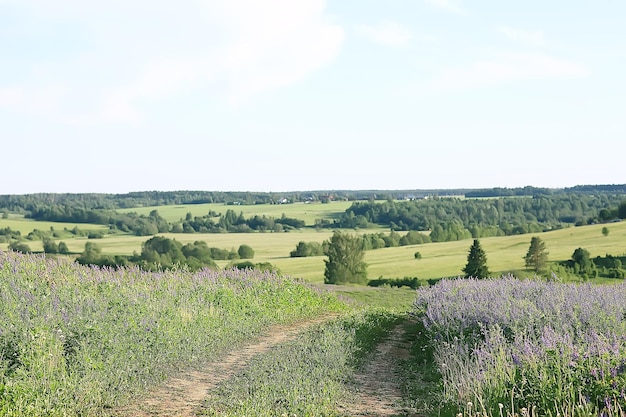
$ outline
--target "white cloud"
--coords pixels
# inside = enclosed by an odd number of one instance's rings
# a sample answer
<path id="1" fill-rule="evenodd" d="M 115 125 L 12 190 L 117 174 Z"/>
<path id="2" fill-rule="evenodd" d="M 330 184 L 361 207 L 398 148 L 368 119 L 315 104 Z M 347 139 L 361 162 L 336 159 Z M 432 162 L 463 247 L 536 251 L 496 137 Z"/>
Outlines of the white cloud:
<path id="1" fill-rule="evenodd" d="M 585 77 L 591 73 L 588 69 L 575 63 L 541 54 L 507 54 L 492 60 L 479 61 L 465 67 L 447 68 L 437 77 L 430 81 L 428 87 L 433 90 L 456 90 L 488 87 L 520 81 L 534 79 L 561 78 L 574 78 Z"/>
<path id="2" fill-rule="evenodd" d="M 75 0 L 0 0 L 0 4 L 26 9 L 32 20 L 63 22 L 80 26 L 87 34 L 86 47 L 69 58 L 55 60 L 48 57 L 29 57 L 31 77 L 14 82 L 10 79 L 0 80 L 0 106 L 32 113 L 41 108 L 34 100 L 42 95 L 52 107 L 41 116 L 70 123 L 139 122 L 142 116 L 140 102 L 148 100 L 160 100 L 193 90 L 237 104 L 247 101 L 255 95 L 295 83 L 331 62 L 339 53 L 345 36 L 344 29 L 330 21 L 325 11 L 326 0 L 228 0 L 184 0 L 177 3 L 141 0 L 133 1 L 86 2 Z"/>
<path id="3" fill-rule="evenodd" d="M 542 46 L 545 44 L 544 35 L 543 31 L 537 30 L 531 31 L 515 29 L 507 26 L 499 26 L 498 31 L 511 41 L 531 46 Z"/>
<path id="4" fill-rule="evenodd" d="M 408 45 L 411 38 L 411 34 L 409 30 L 399 23 L 392 21 L 386 20 L 374 25 L 359 25 L 355 28 L 357 33 L 371 40 L 376 43 L 386 46 L 395 47 L 404 47 Z"/>
<path id="5" fill-rule="evenodd" d="M 467 12 L 460 6 L 458 1 L 450 0 L 425 0 L 430 4 L 453 13 L 460 14 Z"/>

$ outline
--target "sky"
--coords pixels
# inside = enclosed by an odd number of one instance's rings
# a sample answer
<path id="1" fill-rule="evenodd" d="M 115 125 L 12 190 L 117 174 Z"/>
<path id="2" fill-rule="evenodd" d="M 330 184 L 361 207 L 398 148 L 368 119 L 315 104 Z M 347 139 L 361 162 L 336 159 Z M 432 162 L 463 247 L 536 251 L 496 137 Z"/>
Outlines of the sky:
<path id="1" fill-rule="evenodd" d="M 439 189 L 537 186 L 555 188 L 586 184 L 625 184 L 626 121 L 626 2 L 619 0 L 536 0 L 516 1 L 428 0 L 149 0 L 0 0 L 0 195 L 45 192 L 94 192 L 117 193 L 153 190 L 262 191 Z"/>

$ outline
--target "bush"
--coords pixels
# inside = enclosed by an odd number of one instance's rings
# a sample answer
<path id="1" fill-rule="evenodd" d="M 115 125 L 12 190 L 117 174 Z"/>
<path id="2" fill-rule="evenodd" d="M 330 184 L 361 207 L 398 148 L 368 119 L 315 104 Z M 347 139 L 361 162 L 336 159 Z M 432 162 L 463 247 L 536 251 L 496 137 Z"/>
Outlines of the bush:
<path id="1" fill-rule="evenodd" d="M 418 251 L 419 252 L 415 252 L 414 257 L 414 258 L 420 260 L 418 259 L 422 259 L 422 256 L 420 252 Z"/>
<path id="2" fill-rule="evenodd" d="M 253 259 L 255 254 L 255 251 L 249 246 L 245 244 L 241 244 L 243 245 L 240 245 L 237 252 L 239 256 L 240 259 Z"/>
<path id="3" fill-rule="evenodd" d="M 367 285 L 373 287 L 387 286 L 400 288 L 404 286 L 414 289 L 418 288 L 421 284 L 417 277 L 409 277 L 393 279 L 386 279 L 381 277 L 381 278 L 370 280 Z"/>
<path id="4" fill-rule="evenodd" d="M 9 249 L 16 252 L 27 253 L 32 253 L 32 251 L 28 245 L 24 243 L 18 241 L 14 241 L 9 244 Z"/>

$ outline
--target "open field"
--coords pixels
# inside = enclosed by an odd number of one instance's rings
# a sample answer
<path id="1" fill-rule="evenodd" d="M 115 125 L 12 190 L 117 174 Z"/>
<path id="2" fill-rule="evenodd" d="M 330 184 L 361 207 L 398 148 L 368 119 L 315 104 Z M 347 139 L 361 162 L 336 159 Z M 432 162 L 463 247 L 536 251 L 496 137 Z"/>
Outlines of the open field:
<path id="1" fill-rule="evenodd" d="M 568 260 L 576 248 L 582 247 L 588 250 L 592 256 L 619 255 L 626 253 L 626 222 L 612 223 L 569 228 L 543 233 L 479 239 L 486 253 L 490 270 L 497 275 L 513 271 L 522 271 L 522 274 L 533 275 L 529 272 L 524 272 L 524 258 L 532 236 L 540 236 L 546 244 L 550 261 Z M 330 238 L 332 230 L 306 228 L 286 233 L 274 233 L 164 234 L 164 236 L 177 240 L 184 244 L 198 240 L 206 241 L 209 246 L 226 249 L 237 248 L 242 244 L 250 245 L 255 251 L 254 262 L 270 262 L 286 274 L 303 278 L 311 282 L 323 282 L 324 262 L 325 257 L 290 258 L 289 254 L 296 246 L 299 241 L 321 242 Z M 466 262 L 467 254 L 472 241 L 468 239 L 460 241 L 415 245 L 374 250 L 366 252 L 365 260 L 369 264 L 368 275 L 371 279 L 382 276 L 387 278 L 414 277 L 425 279 L 459 275 Z M 100 245 L 104 254 L 130 254 L 141 251 L 141 244 L 150 238 L 119 234 L 107 235 L 102 239 L 90 240 Z M 34 228 L 45 230 L 52 226 L 57 230 L 75 225 L 61 223 L 39 222 L 14 217 L 9 219 L 0 220 L 0 227 L 8 226 L 25 234 Z M 61 238 L 73 253 L 81 253 L 88 239 L 82 238 Z M 43 250 L 40 241 L 28 241 L 29 246 L 35 251 Z M 380 228 L 347 232 L 354 233 L 389 232 Z M 101 229 L 105 226 L 84 224 L 79 226 L 82 230 Z M 329 207 L 338 203 L 302 205 L 299 207 Z M 607 226 L 610 232 L 608 236 L 603 236 L 600 230 Z M 423 258 L 417 261 L 413 255 L 418 250 Z M 218 265 L 225 268 L 229 261 L 218 261 Z M 264 207 L 294 207 L 298 204 Z M 239 208 L 257 208 L 260 206 L 235 206 Z M 0 244 L 0 249 L 6 249 L 8 244 Z M 296 215 L 292 212 L 286 215 Z"/>
<path id="2" fill-rule="evenodd" d="M 284 214 L 288 217 L 300 219 L 305 221 L 306 225 L 310 226 L 314 225 L 316 219 L 322 219 L 333 220 L 342 214 L 345 210 L 351 206 L 353 202 L 347 201 L 338 201 L 324 204 L 318 202 L 314 203 L 273 204 L 251 205 L 227 205 L 222 203 L 157 206 L 123 209 L 117 210 L 120 212 L 135 212 L 139 214 L 147 215 L 153 210 L 157 210 L 160 215 L 168 221 L 173 222 L 184 219 L 187 213 L 191 212 L 193 216 L 202 216 L 206 215 L 211 211 L 224 214 L 229 208 L 239 214 L 241 211 L 246 218 L 256 215 L 279 218 Z"/>
<path id="3" fill-rule="evenodd" d="M 58 231 L 61 231 L 65 229 L 71 230 L 75 227 L 77 227 L 83 231 L 98 230 L 107 231 L 108 227 L 104 225 L 72 223 L 37 221 L 25 218 L 20 215 L 10 215 L 8 219 L 0 219 L 0 228 L 10 227 L 13 231 L 18 231 L 24 236 L 36 229 L 44 231 L 49 231 L 51 227 Z"/>

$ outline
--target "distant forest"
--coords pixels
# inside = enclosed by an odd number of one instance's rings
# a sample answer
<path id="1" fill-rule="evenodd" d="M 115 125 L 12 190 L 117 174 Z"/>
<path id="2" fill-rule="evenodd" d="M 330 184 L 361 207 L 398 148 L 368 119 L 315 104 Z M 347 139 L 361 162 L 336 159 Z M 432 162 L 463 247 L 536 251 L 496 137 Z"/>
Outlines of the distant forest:
<path id="1" fill-rule="evenodd" d="M 319 219 L 313 227 L 322 228 L 369 228 L 375 226 L 383 226 L 393 231 L 429 231 L 432 242 L 539 232 L 577 225 L 608 222 L 626 218 L 626 185 L 585 185 L 562 189 L 551 189 L 530 187 L 471 190 L 319 191 L 278 193 L 181 191 L 165 192 L 139 192 L 124 194 L 37 194 L 0 196 L 0 212 L 22 214 L 35 220 L 80 223 L 106 224 L 111 230 L 145 236 L 166 232 L 181 233 L 210 233 L 267 231 L 282 232 L 305 227 L 304 220 L 284 216 L 280 217 L 253 216 L 246 218 L 236 208 L 240 205 L 262 204 L 317 203 L 328 203 L 332 201 L 354 201 L 339 219 L 332 221 Z M 155 209 L 148 215 L 121 213 L 115 210 L 150 206 L 198 204 L 221 203 L 225 205 L 224 213 L 210 212 L 202 216 L 189 215 L 175 222 L 167 222 Z"/>

